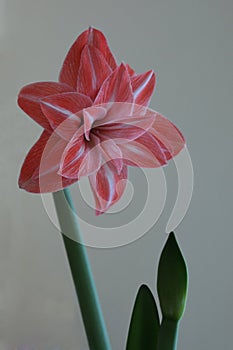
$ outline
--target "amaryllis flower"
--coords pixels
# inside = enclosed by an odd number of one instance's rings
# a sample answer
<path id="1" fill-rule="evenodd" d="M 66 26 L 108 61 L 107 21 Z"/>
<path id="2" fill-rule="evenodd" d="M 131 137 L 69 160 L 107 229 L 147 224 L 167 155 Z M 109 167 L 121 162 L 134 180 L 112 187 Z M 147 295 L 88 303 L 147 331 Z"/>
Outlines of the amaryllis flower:
<path id="1" fill-rule="evenodd" d="M 178 154 L 184 145 L 184 138 L 177 128 L 167 119 L 158 113 L 147 108 L 155 86 L 155 74 L 151 70 L 142 74 L 136 74 L 129 65 L 122 63 L 118 65 L 108 46 L 105 36 L 100 31 L 90 27 L 80 35 L 70 49 L 66 57 L 61 70 L 58 82 L 39 82 L 30 84 L 22 88 L 18 97 L 18 103 L 21 108 L 44 129 L 40 137 L 27 155 L 22 167 L 19 179 L 19 186 L 27 191 L 35 193 L 56 192 L 76 182 L 83 176 L 88 176 L 95 199 L 97 214 L 105 212 L 108 208 L 121 198 L 126 184 L 128 166 L 149 167 L 159 167 L 165 165 L 169 159 Z"/>

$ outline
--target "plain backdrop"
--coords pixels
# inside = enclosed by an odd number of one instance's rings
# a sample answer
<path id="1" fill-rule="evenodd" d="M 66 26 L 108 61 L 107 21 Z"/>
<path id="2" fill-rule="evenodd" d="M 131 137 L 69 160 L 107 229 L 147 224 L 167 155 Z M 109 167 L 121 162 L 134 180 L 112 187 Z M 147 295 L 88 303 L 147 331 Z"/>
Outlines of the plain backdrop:
<path id="1" fill-rule="evenodd" d="M 176 231 L 179 242 L 188 264 L 190 280 L 189 293 L 185 315 L 181 323 L 178 350 L 204 350 L 232 349 L 233 280 L 232 183 L 233 118 L 232 79 L 232 67 L 233 3 L 229 0 L 144 0 L 101 0 L 97 1 L 83 0 L 0 0 L 0 9 L 0 173 L 0 350 L 10 350 L 27 346 L 37 350 L 88 350 L 87 344 L 60 235 L 46 214 L 40 196 L 30 194 L 18 189 L 17 180 L 22 161 L 42 130 L 16 106 L 16 96 L 22 86 L 33 81 L 56 80 L 64 57 L 68 49 L 77 36 L 90 25 L 97 27 L 105 33 L 118 60 L 128 62 L 140 73 L 151 68 L 157 72 L 158 83 L 151 105 L 153 109 L 160 111 L 178 125 L 186 137 L 195 172 L 195 182 L 192 203 L 186 216 Z M 112 344 L 112 350 L 123 350 L 131 311 L 136 291 L 141 283 L 147 283 L 155 294 L 155 276 L 158 257 L 166 238 L 165 227 L 173 206 L 177 187 L 177 174 L 172 163 L 166 169 L 169 194 L 163 214 L 157 224 L 144 237 L 129 245 L 114 249 L 101 249 L 87 248 Z M 138 202 L 146 189 L 136 178 L 134 186 Z"/>

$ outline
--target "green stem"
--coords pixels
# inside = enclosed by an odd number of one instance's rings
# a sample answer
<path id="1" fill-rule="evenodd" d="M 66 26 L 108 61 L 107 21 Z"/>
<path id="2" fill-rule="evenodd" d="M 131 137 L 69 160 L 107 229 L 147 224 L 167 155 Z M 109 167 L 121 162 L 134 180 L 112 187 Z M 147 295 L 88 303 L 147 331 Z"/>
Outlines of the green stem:
<path id="1" fill-rule="evenodd" d="M 63 190 L 52 194 L 53 196 L 58 217 L 65 247 L 75 287 L 78 299 L 90 350 L 110 350 L 111 348 L 99 301 L 97 294 L 95 285 L 85 247 L 82 243 L 82 240 L 74 205 L 68 188 Z"/>
<path id="2" fill-rule="evenodd" d="M 162 321 L 159 332 L 158 339 L 158 349 L 156 350 L 176 350 L 177 346 L 178 332 L 179 323 L 176 321 L 167 318 L 163 318 Z"/>

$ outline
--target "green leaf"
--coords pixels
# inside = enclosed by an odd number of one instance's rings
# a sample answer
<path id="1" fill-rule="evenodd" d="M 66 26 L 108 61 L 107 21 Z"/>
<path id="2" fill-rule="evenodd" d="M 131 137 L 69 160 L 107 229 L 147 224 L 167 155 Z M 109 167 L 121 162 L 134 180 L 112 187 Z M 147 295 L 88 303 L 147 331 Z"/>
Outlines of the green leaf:
<path id="1" fill-rule="evenodd" d="M 182 317 L 185 307 L 188 285 L 188 274 L 186 264 L 176 240 L 175 236 L 173 232 L 171 232 L 165 245 L 162 252 L 159 263 L 158 270 L 157 289 L 161 308 L 162 312 L 164 318 L 167 318 L 172 320 L 177 321 Z"/>
<path id="2" fill-rule="evenodd" d="M 154 299 L 153 295 L 150 290 L 146 285 L 142 285 L 138 291 L 134 306 L 129 329 L 126 350 L 157 350 L 157 341 L 159 326 L 159 318 L 156 303 Z"/>

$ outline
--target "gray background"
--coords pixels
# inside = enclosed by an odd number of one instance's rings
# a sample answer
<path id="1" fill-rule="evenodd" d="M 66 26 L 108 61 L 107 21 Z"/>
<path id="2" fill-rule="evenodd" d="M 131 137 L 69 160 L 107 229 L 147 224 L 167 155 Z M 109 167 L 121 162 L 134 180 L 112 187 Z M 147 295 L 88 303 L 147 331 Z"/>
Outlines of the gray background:
<path id="1" fill-rule="evenodd" d="M 181 325 L 178 350 L 190 349 L 232 349 L 233 280 L 232 275 L 233 254 L 232 209 L 232 65 L 233 3 L 229 0 L 175 0 L 86 1 L 74 0 L 0 0 L 0 103 L 1 107 L 0 150 L 0 188 L 1 192 L 0 215 L 1 234 L 0 239 L 0 350 L 7 350 L 15 345 L 34 345 L 35 350 L 61 350 L 88 349 L 77 306 L 61 239 L 45 212 L 40 197 L 18 190 L 17 178 L 23 159 L 40 132 L 40 128 L 26 117 L 16 106 L 16 96 L 21 86 L 33 81 L 56 80 L 65 53 L 78 34 L 90 25 L 96 26 L 105 32 L 113 50 L 119 59 L 128 62 L 139 72 L 152 68 L 158 72 L 158 84 L 151 106 L 171 119 L 181 128 L 187 139 L 195 171 L 195 188 L 189 212 L 176 231 L 188 263 L 190 276 L 190 287 L 186 313 Z M 155 228 L 141 239 L 130 245 L 115 249 L 88 249 L 104 313 L 114 350 L 123 350 L 130 313 L 136 290 L 141 282 L 147 282 L 155 293 L 154 283 L 157 259 L 165 238 L 164 229 L 174 203 L 177 176 L 172 163 L 166 170 L 169 194 L 164 212 Z"/>

